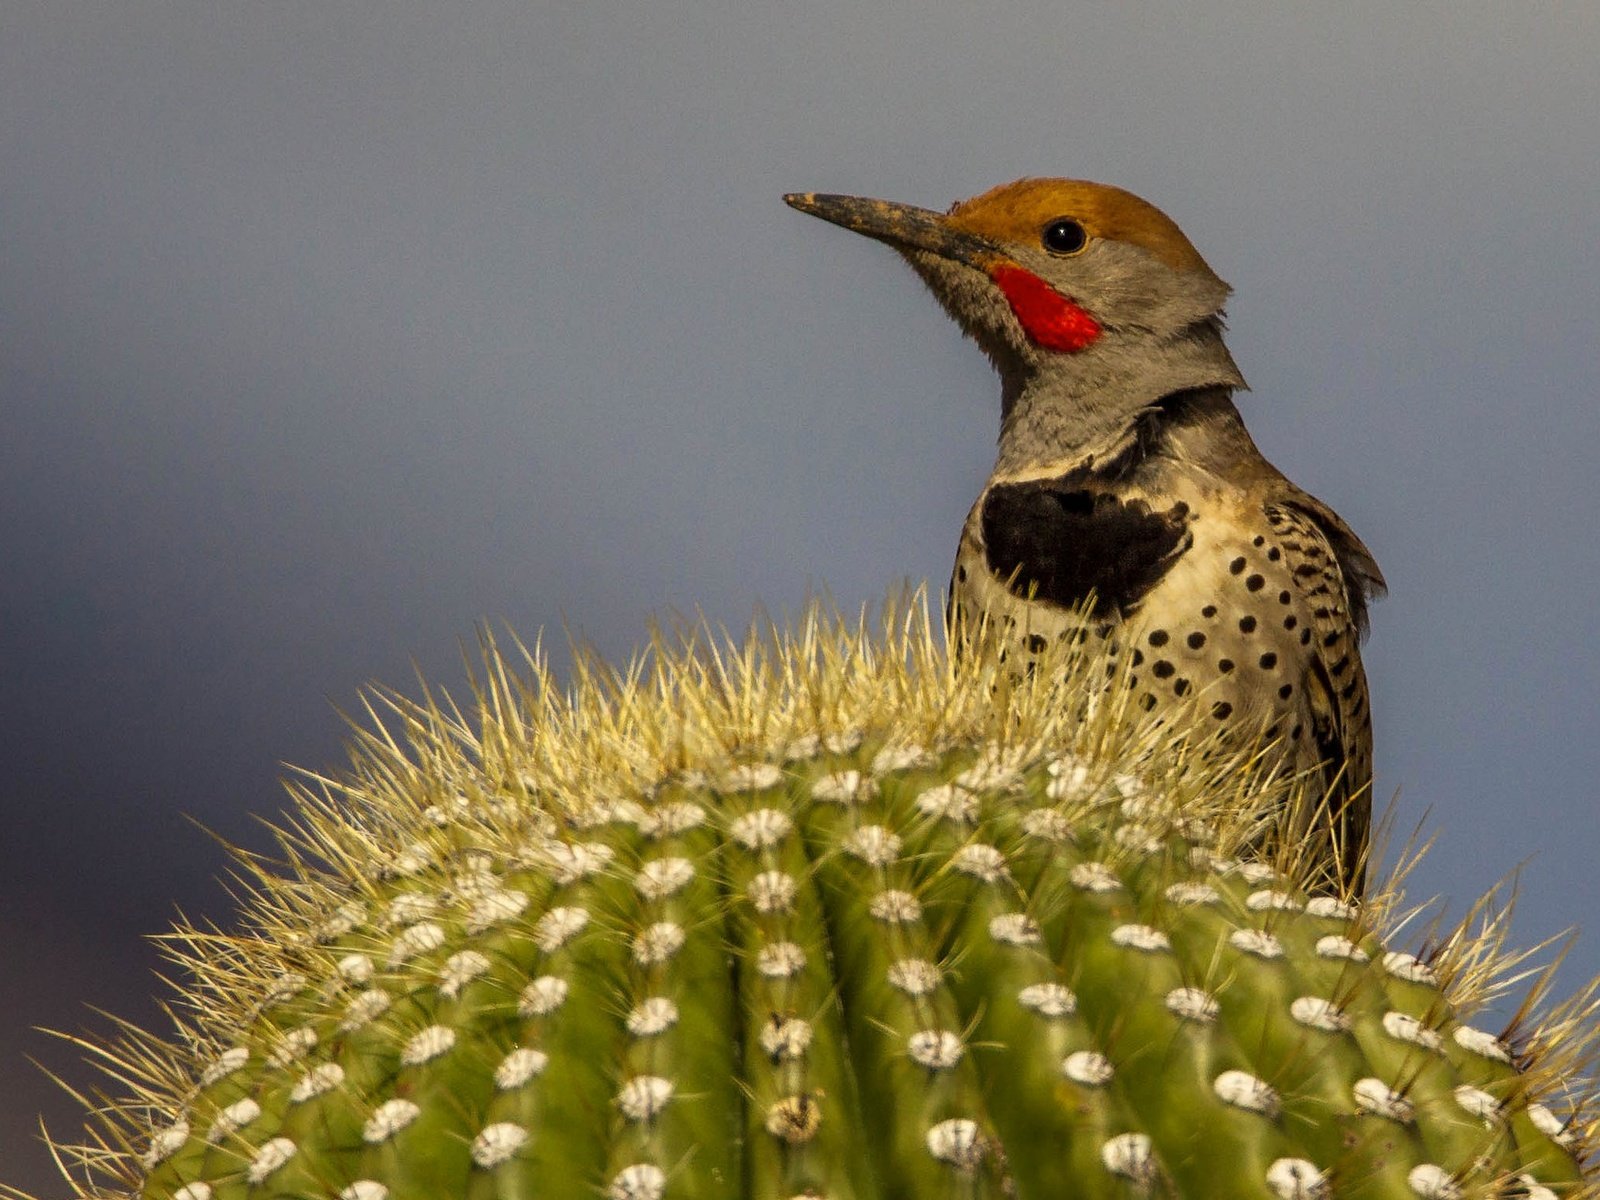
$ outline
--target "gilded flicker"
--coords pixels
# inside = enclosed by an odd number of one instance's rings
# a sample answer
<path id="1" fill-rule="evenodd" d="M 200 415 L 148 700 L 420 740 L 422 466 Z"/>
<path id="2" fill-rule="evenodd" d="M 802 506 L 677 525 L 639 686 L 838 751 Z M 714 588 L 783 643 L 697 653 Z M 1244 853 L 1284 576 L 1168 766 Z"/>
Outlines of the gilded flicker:
<path id="1" fill-rule="evenodd" d="M 1359 653 L 1368 601 L 1384 591 L 1382 575 L 1367 548 L 1335 512 L 1288 480 L 1257 450 L 1231 397 L 1245 383 L 1223 341 L 1223 304 L 1230 291 L 1172 220 L 1152 205 L 1116 187 L 1074 180 L 1024 179 L 938 212 L 872 199 L 808 193 L 785 197 L 793 207 L 889 244 L 908 260 L 956 322 L 989 355 L 1002 380 L 998 459 L 962 530 L 951 585 L 951 617 L 958 622 L 983 613 L 1007 630 L 1023 660 L 1082 627 L 1075 615 L 1089 605 L 1095 629 L 1126 665 L 1120 675 L 1147 710 L 1186 697 L 1223 730 L 1249 731 L 1280 747 L 1288 766 L 1323 779 L 1325 799 L 1301 827 L 1332 886 L 1360 892 L 1369 829 L 1372 752 L 1368 693 Z"/>

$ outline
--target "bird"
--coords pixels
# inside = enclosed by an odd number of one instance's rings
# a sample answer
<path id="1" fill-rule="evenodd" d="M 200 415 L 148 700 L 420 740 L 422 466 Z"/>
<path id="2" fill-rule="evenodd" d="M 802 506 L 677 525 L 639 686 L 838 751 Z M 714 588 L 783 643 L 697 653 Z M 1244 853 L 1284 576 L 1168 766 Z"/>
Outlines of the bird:
<path id="1" fill-rule="evenodd" d="M 1024 178 L 956 203 L 944 212 L 864 197 L 810 192 L 785 196 L 791 207 L 889 245 L 903 257 L 994 366 L 1000 381 L 1000 427 L 995 464 L 961 530 L 948 598 L 952 628 L 993 622 L 1023 662 L 1033 661 L 1055 640 L 1101 638 L 1119 681 L 1146 711 L 1186 702 L 1227 743 L 1249 734 L 1307 782 L 1310 799 L 1285 835 L 1305 850 L 1317 890 L 1358 896 L 1364 889 L 1371 820 L 1372 721 L 1360 646 L 1368 628 L 1368 604 L 1386 591 L 1383 575 L 1366 545 L 1333 509 L 1289 480 L 1258 450 L 1233 399 L 1248 387 L 1225 343 L 1224 305 L 1231 292 L 1175 222 L 1152 204 L 1116 186 L 1075 179 Z"/>

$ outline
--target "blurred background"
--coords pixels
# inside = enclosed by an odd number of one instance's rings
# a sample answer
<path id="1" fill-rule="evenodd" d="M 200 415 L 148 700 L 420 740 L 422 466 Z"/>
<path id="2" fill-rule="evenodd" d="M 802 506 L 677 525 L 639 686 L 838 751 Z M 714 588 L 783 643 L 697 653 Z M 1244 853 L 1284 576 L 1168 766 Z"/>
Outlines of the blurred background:
<path id="1" fill-rule="evenodd" d="M 827 586 L 846 608 L 878 599 L 896 579 L 944 581 L 959 524 L 991 461 L 998 397 L 987 367 L 890 252 L 784 208 L 782 191 L 834 189 L 942 206 L 1024 173 L 1119 182 L 1166 208 L 1235 288 L 1231 345 L 1254 389 L 1241 404 L 1268 456 L 1347 517 L 1374 550 L 1392 585 L 1369 644 L 1383 801 L 1398 793 L 1398 825 L 1439 835 L 1411 890 L 1463 907 L 1521 863 L 1521 942 L 1587 924 L 1562 975 L 1569 987 L 1597 971 L 1600 547 L 1593 520 L 1600 329 L 1600 7 L 1580 3 L 1112 4 L 708 0 L 210 5 L 8 0 L 0 36 L 0 1091 L 0 1180 L 58 1195 L 36 1122 L 72 1136 L 74 1108 L 27 1058 L 84 1084 L 74 1051 L 33 1028 L 106 1028 L 88 1004 L 154 1023 L 153 934 L 175 915 L 229 920 L 219 837 L 263 849 L 284 762 L 321 768 L 341 761 L 341 719 L 365 681 L 456 683 L 477 621 L 505 621 L 527 636 L 565 621 L 612 657 L 628 653 L 652 612 L 695 607 L 733 624 Z"/>

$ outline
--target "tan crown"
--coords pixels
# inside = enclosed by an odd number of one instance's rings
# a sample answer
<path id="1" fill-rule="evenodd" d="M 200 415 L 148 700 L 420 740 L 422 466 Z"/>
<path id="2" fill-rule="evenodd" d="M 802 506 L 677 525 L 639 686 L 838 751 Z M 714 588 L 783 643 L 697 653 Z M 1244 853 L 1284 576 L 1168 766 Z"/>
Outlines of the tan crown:
<path id="1" fill-rule="evenodd" d="M 1040 231 L 1052 220 L 1066 216 L 1079 222 L 1089 235 L 1140 246 L 1176 271 L 1211 270 L 1177 224 L 1153 205 L 1118 187 L 1080 180 L 1027 178 L 1005 184 L 953 206 L 947 217 L 948 226 L 1002 243 L 1037 244 Z"/>

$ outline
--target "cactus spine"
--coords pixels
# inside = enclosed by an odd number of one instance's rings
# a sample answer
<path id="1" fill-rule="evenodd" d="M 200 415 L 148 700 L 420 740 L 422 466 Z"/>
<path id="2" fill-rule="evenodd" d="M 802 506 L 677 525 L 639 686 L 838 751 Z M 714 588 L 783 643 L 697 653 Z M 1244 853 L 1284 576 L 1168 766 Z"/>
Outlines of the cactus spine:
<path id="1" fill-rule="evenodd" d="M 1291 845 L 1252 857 L 1262 821 L 1282 820 L 1291 786 L 1240 755 L 1100 698 L 1107 664 L 1069 641 L 1025 682 L 1009 678 L 994 652 L 947 659 L 924 605 L 895 604 L 874 633 L 813 610 L 791 632 L 668 643 L 620 676 L 583 661 L 562 690 L 531 655 L 523 678 L 490 643 L 472 709 L 383 695 L 386 719 L 359 731 L 348 770 L 298 781 L 278 863 L 246 859 L 254 881 L 239 934 L 182 930 L 171 944 L 189 979 L 172 1036 L 132 1032 L 95 1050 L 117 1084 L 89 1144 L 63 1148 L 78 1194 L 190 1200 L 313 1196 L 357 1200 L 510 1197 L 889 1200 L 893 1197 L 1550 1197 L 1600 1194 L 1588 1169 L 1595 1116 L 1584 1073 L 1595 1038 L 1592 1000 L 1537 1004 L 1503 1037 L 1466 1023 L 1522 960 L 1502 961 L 1503 922 L 1486 906 L 1418 958 L 1385 945 L 1396 897 L 1356 904 L 1308 893 Z"/>

